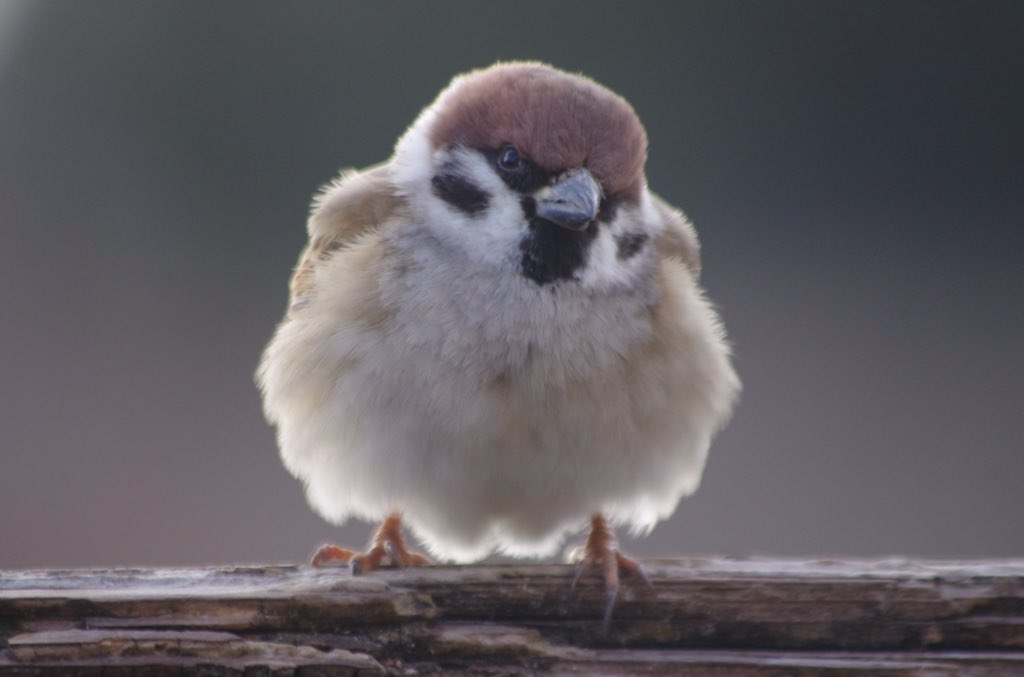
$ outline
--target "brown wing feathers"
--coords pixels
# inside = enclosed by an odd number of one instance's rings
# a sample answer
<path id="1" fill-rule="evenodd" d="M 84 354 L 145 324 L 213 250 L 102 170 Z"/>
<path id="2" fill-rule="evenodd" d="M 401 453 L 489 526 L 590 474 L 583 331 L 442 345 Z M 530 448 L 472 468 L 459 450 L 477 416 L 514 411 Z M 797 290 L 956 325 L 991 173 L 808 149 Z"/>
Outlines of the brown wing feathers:
<path id="1" fill-rule="evenodd" d="M 701 265 L 700 252 L 700 247 L 696 232 L 686 217 L 678 210 L 671 206 L 659 197 L 652 195 L 654 204 L 664 223 L 663 229 L 656 239 L 656 245 L 661 255 L 674 257 L 680 259 L 692 273 L 695 280 L 699 278 Z"/>
<path id="2" fill-rule="evenodd" d="M 290 282 L 290 310 L 300 307 L 312 288 L 317 265 L 336 251 L 347 246 L 361 235 L 379 226 L 394 215 L 402 206 L 403 202 L 395 193 L 395 189 L 390 179 L 390 169 L 385 165 L 379 165 L 360 172 L 349 170 L 342 172 L 338 179 L 327 185 L 315 199 L 308 223 L 309 241 L 301 254 Z"/>

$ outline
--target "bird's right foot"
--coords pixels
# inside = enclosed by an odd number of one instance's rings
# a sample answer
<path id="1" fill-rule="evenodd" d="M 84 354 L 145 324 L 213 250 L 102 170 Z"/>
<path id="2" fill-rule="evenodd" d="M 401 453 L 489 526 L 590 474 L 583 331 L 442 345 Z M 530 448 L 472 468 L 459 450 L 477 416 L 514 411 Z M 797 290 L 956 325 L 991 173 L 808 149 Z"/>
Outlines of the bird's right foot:
<path id="1" fill-rule="evenodd" d="M 331 544 L 321 545 L 311 559 L 312 566 L 323 566 L 335 562 L 346 562 L 354 575 L 366 573 L 387 564 L 396 568 L 403 568 L 411 566 L 422 566 L 431 564 L 431 560 L 423 553 L 406 548 L 401 532 L 401 519 L 399 513 L 393 513 L 385 518 L 376 532 L 368 549 L 364 552 L 359 552 Z"/>

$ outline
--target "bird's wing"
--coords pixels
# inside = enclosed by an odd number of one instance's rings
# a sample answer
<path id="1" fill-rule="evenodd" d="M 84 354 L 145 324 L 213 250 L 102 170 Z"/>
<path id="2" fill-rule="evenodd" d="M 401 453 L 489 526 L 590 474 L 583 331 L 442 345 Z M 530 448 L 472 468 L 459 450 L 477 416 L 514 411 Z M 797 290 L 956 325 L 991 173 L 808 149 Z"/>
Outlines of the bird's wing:
<path id="1" fill-rule="evenodd" d="M 347 170 L 323 189 L 314 200 L 307 226 L 309 240 L 301 254 L 290 282 L 290 311 L 302 306 L 313 286 L 317 266 L 334 252 L 347 246 L 364 234 L 377 228 L 402 208 L 404 203 L 392 183 L 390 165 L 382 164 L 361 171 Z"/>
<path id="2" fill-rule="evenodd" d="M 656 245 L 660 254 L 664 256 L 670 256 L 680 259 L 692 273 L 695 279 L 699 277 L 701 264 L 699 240 L 693 227 L 685 215 L 679 210 L 673 207 L 656 195 L 652 195 L 653 200 L 656 210 L 663 220 L 663 229 L 656 239 Z"/>

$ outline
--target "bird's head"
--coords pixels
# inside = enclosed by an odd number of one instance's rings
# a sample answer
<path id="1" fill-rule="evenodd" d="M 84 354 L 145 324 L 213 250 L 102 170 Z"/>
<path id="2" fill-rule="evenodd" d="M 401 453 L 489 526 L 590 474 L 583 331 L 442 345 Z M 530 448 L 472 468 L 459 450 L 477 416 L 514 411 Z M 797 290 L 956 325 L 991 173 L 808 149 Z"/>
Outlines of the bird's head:
<path id="1" fill-rule="evenodd" d="M 408 200 L 417 227 L 429 230 L 431 236 L 455 254 L 522 275 L 538 285 L 576 284 L 596 288 L 628 283 L 652 261 L 652 242 L 660 223 L 651 204 L 644 175 L 647 141 L 645 131 L 631 106 L 624 99 L 586 77 L 570 74 L 539 63 L 503 63 L 456 77 L 398 141 L 395 156 L 395 182 Z"/>

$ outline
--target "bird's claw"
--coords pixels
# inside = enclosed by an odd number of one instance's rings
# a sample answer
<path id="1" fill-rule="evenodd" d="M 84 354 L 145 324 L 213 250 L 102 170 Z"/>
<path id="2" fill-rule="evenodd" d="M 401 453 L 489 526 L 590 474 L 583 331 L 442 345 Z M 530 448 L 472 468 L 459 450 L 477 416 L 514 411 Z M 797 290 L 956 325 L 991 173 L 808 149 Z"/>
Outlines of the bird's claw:
<path id="1" fill-rule="evenodd" d="M 602 631 L 606 636 L 610 631 L 611 623 L 620 588 L 620 578 L 622 573 L 639 577 L 649 589 L 654 589 L 649 577 L 639 562 L 622 554 L 618 549 L 614 537 L 601 515 L 595 515 L 592 519 L 591 531 L 585 545 L 580 551 L 581 557 L 577 563 L 570 588 L 570 598 L 574 595 L 578 584 L 583 575 L 599 564 L 605 587 L 605 601 L 602 619 Z"/>
<path id="2" fill-rule="evenodd" d="M 585 556 L 576 563 L 573 577 L 570 588 L 570 597 L 574 596 L 579 581 L 582 577 L 590 568 L 594 561 Z"/>
<path id="3" fill-rule="evenodd" d="M 320 546 L 310 561 L 313 566 L 322 566 L 331 562 L 338 561 L 347 563 L 352 575 L 360 575 L 380 568 L 385 560 L 394 568 L 404 568 L 408 566 L 422 566 L 430 564 L 431 560 L 426 555 L 406 548 L 401 534 L 400 515 L 392 514 L 385 519 L 378 529 L 367 551 L 361 553 L 330 544 Z"/>
<path id="4" fill-rule="evenodd" d="M 606 588 L 606 595 L 604 611 L 602 619 L 602 633 L 606 636 L 609 634 L 611 625 L 613 611 L 616 603 L 619 590 L 617 585 L 613 587 Z"/>
<path id="5" fill-rule="evenodd" d="M 323 566 L 335 561 L 340 561 L 347 562 L 351 561 L 356 553 L 354 551 L 332 544 L 325 544 L 320 546 L 311 558 L 310 564 L 316 567 Z"/>

